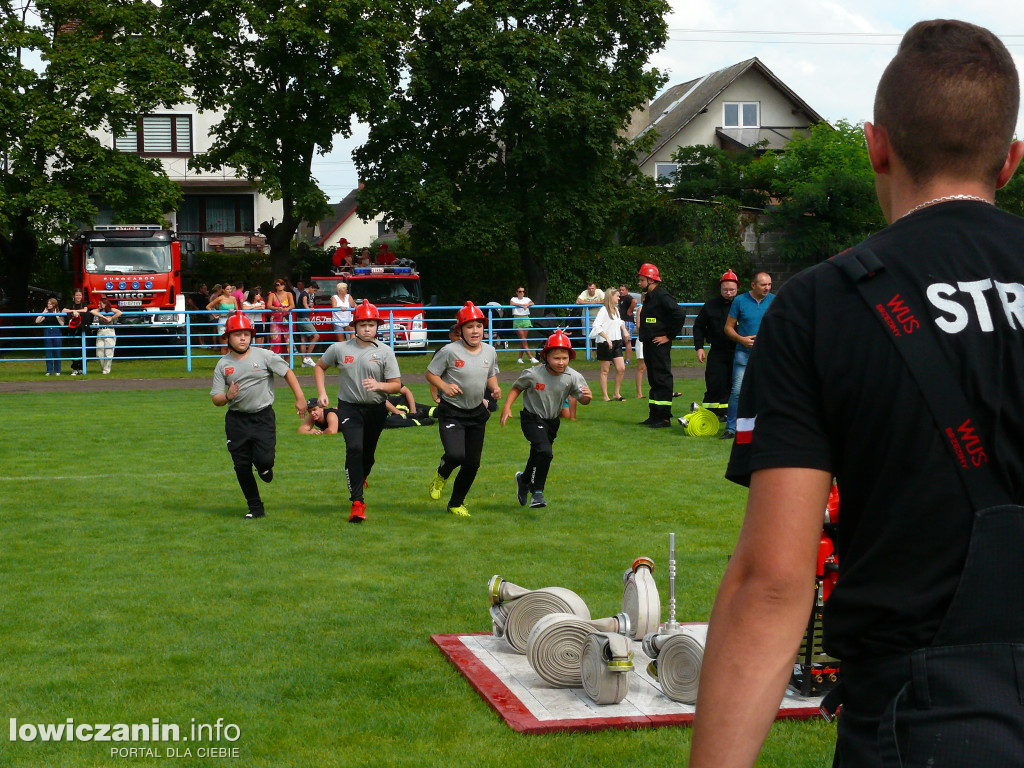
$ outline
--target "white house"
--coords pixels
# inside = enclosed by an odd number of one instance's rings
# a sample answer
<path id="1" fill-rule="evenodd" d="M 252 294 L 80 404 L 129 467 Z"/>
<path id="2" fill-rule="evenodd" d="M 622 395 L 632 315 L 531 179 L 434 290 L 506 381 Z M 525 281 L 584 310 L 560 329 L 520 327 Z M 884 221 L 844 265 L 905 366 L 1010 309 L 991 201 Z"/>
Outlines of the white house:
<path id="1" fill-rule="evenodd" d="M 796 133 L 806 133 L 809 127 L 825 120 L 755 57 L 696 79 L 668 88 L 644 110 L 636 112 L 627 134 L 630 139 L 652 130 L 657 131 L 658 137 L 651 151 L 638 159 L 642 172 L 657 178 L 668 178 L 677 168 L 671 157 L 680 146 L 715 145 L 728 151 L 745 148 L 766 140 L 768 149 L 783 149 Z"/>
<path id="2" fill-rule="evenodd" d="M 101 133 L 100 140 L 121 151 L 159 159 L 168 177 L 182 187 L 184 198 L 179 210 L 168 217 L 183 241 L 191 241 L 197 250 L 263 250 L 264 238 L 256 232 L 260 222 L 283 217 L 281 201 L 272 201 L 260 193 L 257 185 L 237 175 L 233 169 L 225 167 L 216 172 L 203 172 L 193 167 L 190 161 L 193 155 L 208 150 L 212 143 L 211 131 L 221 117 L 219 112 L 200 113 L 194 105 L 184 104 L 169 109 L 139 116 L 134 129 L 121 136 Z M 105 212 L 101 210 L 100 224 Z"/>

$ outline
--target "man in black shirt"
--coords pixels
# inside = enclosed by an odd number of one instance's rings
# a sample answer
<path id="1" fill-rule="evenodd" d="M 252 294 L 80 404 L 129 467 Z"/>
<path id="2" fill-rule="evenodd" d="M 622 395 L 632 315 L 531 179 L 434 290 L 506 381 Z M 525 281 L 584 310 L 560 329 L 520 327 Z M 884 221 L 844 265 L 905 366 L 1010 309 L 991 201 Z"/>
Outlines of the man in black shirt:
<path id="1" fill-rule="evenodd" d="M 721 417 L 725 414 L 732 382 L 733 359 L 736 343 L 726 336 L 725 326 L 732 303 L 738 292 L 738 276 L 730 269 L 720 277 L 720 294 L 703 305 L 694 322 L 692 330 L 694 345 L 699 361 L 706 364 L 705 378 L 706 388 L 702 405 Z M 705 342 L 711 345 L 711 352 L 705 353 Z"/>
<path id="2" fill-rule="evenodd" d="M 808 619 L 823 512 L 834 475 L 841 494 L 838 541 L 839 579 L 824 609 L 824 649 L 842 660 L 836 764 L 845 768 L 896 765 L 990 768 L 1024 763 L 1024 609 L 1021 586 L 1024 581 L 1024 442 L 1024 221 L 994 208 L 995 190 L 1008 182 L 1024 153 L 1024 143 L 1012 141 L 1020 96 L 1011 54 L 991 32 L 962 22 L 939 20 L 912 26 L 883 75 L 875 99 L 875 123 L 864 126 L 886 228 L 832 263 L 823 263 L 790 280 L 765 316 L 742 389 L 737 433 L 727 477 L 750 486 L 745 521 L 713 609 L 702 671 L 690 767 L 751 766 L 774 717 Z M 910 355 L 908 345 L 934 344 L 934 356 Z M 889 300 L 869 302 L 870 285 L 882 285 Z M 967 417 L 950 424 L 943 416 L 948 403 Z M 857 282 L 838 266 L 862 264 Z M 744 693 L 737 695 L 734 671 L 744 669 Z"/>
<path id="3" fill-rule="evenodd" d="M 671 427 L 671 410 L 674 380 L 671 369 L 671 353 L 672 341 L 680 332 L 685 322 L 685 313 L 675 300 L 661 285 L 660 272 L 654 264 L 644 263 L 639 270 L 638 282 L 644 296 L 639 318 L 638 338 L 644 345 L 644 359 L 648 372 L 649 393 L 649 417 L 641 425 L 656 428 Z"/>

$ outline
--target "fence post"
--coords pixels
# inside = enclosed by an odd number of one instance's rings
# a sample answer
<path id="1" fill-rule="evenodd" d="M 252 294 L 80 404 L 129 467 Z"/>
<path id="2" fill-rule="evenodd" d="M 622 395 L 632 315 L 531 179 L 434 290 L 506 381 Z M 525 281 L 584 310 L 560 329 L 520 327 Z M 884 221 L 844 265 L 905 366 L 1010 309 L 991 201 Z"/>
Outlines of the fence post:
<path id="1" fill-rule="evenodd" d="M 185 314 L 185 343 L 186 369 L 188 372 L 192 372 L 191 333 L 191 314 L 187 311 Z"/>

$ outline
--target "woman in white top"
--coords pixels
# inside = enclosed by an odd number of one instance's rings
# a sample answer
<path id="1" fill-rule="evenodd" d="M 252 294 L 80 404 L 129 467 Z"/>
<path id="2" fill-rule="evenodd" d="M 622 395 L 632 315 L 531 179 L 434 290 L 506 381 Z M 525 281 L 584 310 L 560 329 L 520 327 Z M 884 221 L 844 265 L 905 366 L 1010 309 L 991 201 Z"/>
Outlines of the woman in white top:
<path id="1" fill-rule="evenodd" d="M 622 347 L 624 324 L 618 313 L 618 292 L 610 288 L 605 294 L 603 305 L 596 315 L 591 334 L 597 342 L 597 358 L 601 365 L 599 379 L 604 401 L 614 400 L 619 401 L 624 400 L 620 392 L 625 370 Z M 609 398 L 607 388 L 609 368 L 613 361 L 615 365 L 614 397 Z"/>
<path id="2" fill-rule="evenodd" d="M 253 312 L 248 315 L 254 326 L 254 330 L 252 339 L 252 343 L 257 346 L 262 346 L 264 338 L 267 334 L 267 330 L 265 320 L 265 315 L 261 312 L 256 312 L 256 310 L 264 310 L 267 306 L 262 294 L 261 288 L 258 286 L 246 293 L 242 303 L 242 309 L 248 313 Z"/>
<path id="3" fill-rule="evenodd" d="M 102 374 L 106 375 L 111 372 L 112 364 L 116 342 L 116 335 L 114 326 L 123 312 L 117 308 L 113 307 L 108 298 L 99 298 L 98 307 L 89 311 L 95 316 L 98 327 L 96 341 L 96 354 L 100 361 Z"/>
<path id="4" fill-rule="evenodd" d="M 341 342 L 346 340 L 353 335 L 352 320 L 355 303 L 348 291 L 347 283 L 339 281 L 336 285 L 336 293 L 331 298 L 333 310 L 332 315 L 333 330 L 336 335 L 336 341 Z"/>
<path id="5" fill-rule="evenodd" d="M 524 351 L 532 364 L 537 364 L 538 360 L 530 353 L 527 340 L 529 330 L 532 326 L 529 308 L 535 304 L 527 297 L 525 287 L 521 286 L 516 289 L 516 295 L 509 300 L 512 307 L 513 328 L 520 340 L 522 349 L 518 360 L 518 364 L 524 364 L 523 355 Z"/>

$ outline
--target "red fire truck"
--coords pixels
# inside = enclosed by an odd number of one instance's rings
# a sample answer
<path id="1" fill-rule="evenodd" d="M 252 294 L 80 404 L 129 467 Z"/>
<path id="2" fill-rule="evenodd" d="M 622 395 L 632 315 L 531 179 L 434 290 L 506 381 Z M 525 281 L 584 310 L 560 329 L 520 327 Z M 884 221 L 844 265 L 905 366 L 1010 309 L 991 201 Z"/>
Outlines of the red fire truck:
<path id="1" fill-rule="evenodd" d="M 314 303 L 317 309 L 313 313 L 313 322 L 323 341 L 336 341 L 333 331 L 331 301 L 338 282 L 347 282 L 349 292 L 357 304 L 367 300 L 377 306 L 384 321 L 378 329 L 379 338 L 389 345 L 393 340 L 395 348 L 410 349 L 426 349 L 427 334 L 420 276 L 414 265 L 407 261 L 397 264 L 354 267 L 334 275 L 310 278 L 321 287 L 316 293 Z"/>
<path id="2" fill-rule="evenodd" d="M 185 298 L 181 288 L 181 256 L 183 248 L 175 233 L 158 225 L 97 225 L 92 229 L 81 232 L 63 251 L 65 269 L 74 274 L 74 287 L 82 290 L 89 307 L 96 307 L 100 298 L 105 297 L 127 314 L 120 320 L 121 326 L 138 326 L 152 336 L 164 335 L 183 336 L 185 328 Z M 191 267 L 194 247 L 187 242 L 184 246 L 187 266 Z"/>

